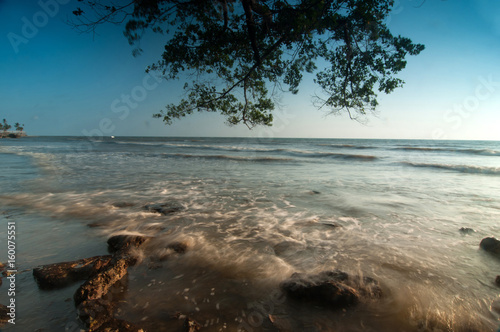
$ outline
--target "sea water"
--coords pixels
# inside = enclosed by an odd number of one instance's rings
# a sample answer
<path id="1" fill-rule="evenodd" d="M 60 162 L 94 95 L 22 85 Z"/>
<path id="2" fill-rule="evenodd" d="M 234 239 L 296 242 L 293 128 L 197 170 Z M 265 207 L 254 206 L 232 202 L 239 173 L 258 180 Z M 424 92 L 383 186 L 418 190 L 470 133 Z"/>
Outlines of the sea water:
<path id="1" fill-rule="evenodd" d="M 5 330 L 33 331 L 40 328 L 49 331 L 71 331 L 79 324 L 71 297 L 79 284 L 52 291 L 39 291 L 30 271 L 35 266 L 106 254 L 106 238 L 116 234 L 139 234 L 152 238 L 141 253 L 141 263 L 130 269 L 115 314 L 150 331 L 178 331 L 184 316 L 194 319 L 207 331 L 277 331 L 276 327 L 290 331 L 497 331 L 499 287 L 493 282 L 500 271 L 500 261 L 479 249 L 481 238 L 500 235 L 500 142 L 485 141 L 363 140 L 341 139 L 181 138 L 121 137 L 97 140 L 75 137 L 29 137 L 0 140 L 0 225 L 1 261 L 6 262 L 7 222 L 16 222 L 16 269 L 21 272 L 16 275 L 16 325 L 7 324 Z M 381 299 L 364 301 L 356 307 L 341 311 L 288 301 L 280 292 L 279 284 L 295 272 L 314 273 L 335 269 L 378 279 L 385 293 Z M 146 204 L 173 203 L 185 208 L 175 213 L 163 215 L 143 209 Z M 166 245 L 181 241 L 189 246 L 185 254 L 171 254 L 167 260 L 158 260 L 167 253 Z M 8 304 L 6 278 L 0 289 L 0 303 Z"/>

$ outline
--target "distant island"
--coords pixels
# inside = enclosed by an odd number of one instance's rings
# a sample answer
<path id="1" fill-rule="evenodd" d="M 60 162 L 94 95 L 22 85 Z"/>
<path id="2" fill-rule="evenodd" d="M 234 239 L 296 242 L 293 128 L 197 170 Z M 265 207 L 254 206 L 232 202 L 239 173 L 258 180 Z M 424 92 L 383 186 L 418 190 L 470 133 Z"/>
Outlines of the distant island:
<path id="1" fill-rule="evenodd" d="M 12 127 L 13 126 L 9 125 L 6 119 L 3 119 L 2 123 L 0 123 L 0 138 L 18 138 L 27 136 L 25 132 L 24 131 L 24 124 L 22 125 L 18 123 L 14 124 L 15 131 L 9 131 Z"/>
<path id="2" fill-rule="evenodd" d="M 25 137 L 27 136 L 25 132 L 0 132 L 0 138 L 16 138 Z"/>

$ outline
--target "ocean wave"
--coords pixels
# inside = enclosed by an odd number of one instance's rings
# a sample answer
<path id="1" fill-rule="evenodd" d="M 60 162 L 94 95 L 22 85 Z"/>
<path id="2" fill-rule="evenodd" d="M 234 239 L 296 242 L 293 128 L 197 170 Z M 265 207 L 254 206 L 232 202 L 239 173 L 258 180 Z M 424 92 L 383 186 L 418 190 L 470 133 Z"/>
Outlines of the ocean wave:
<path id="1" fill-rule="evenodd" d="M 226 160 L 237 161 L 260 162 L 290 162 L 295 160 L 291 158 L 267 157 L 249 157 L 239 156 L 217 155 L 210 155 L 188 154 L 182 154 L 178 153 L 174 154 L 168 154 L 166 153 L 161 156 L 168 158 L 194 158 L 214 160 Z"/>
<path id="2" fill-rule="evenodd" d="M 377 147 L 371 146 L 356 145 L 350 144 L 318 144 L 318 146 L 324 146 L 329 147 L 343 149 L 341 148 L 356 149 L 377 149 Z"/>
<path id="3" fill-rule="evenodd" d="M 232 145 L 228 146 L 222 145 L 200 144 L 168 143 L 170 142 L 127 142 L 123 141 L 123 142 L 118 141 L 116 142 L 107 142 L 109 143 L 137 145 L 155 146 L 192 149 L 210 150 L 217 151 L 243 152 L 280 152 L 285 151 L 285 149 L 275 148 L 274 149 L 264 148 L 251 147 L 242 145 Z"/>
<path id="4" fill-rule="evenodd" d="M 413 147 L 407 146 L 409 147 L 398 147 L 393 149 L 396 150 L 413 151 L 436 152 L 441 152 L 460 153 L 477 155 L 494 156 L 500 156 L 500 151 L 493 150 L 489 149 L 464 149 L 444 148 L 422 147 Z"/>
<path id="5" fill-rule="evenodd" d="M 371 155 L 346 154 L 339 153 L 323 152 L 316 152 L 296 150 L 287 150 L 287 154 L 295 156 L 310 158 L 329 158 L 349 160 L 372 161 L 378 159 L 378 157 Z"/>
<path id="6" fill-rule="evenodd" d="M 414 167 L 419 167 L 439 169 L 457 172 L 462 173 L 479 174 L 496 175 L 500 175 L 500 167 L 492 167 L 469 165 L 462 165 L 440 164 L 417 163 L 411 162 L 402 162 L 402 164 Z"/>

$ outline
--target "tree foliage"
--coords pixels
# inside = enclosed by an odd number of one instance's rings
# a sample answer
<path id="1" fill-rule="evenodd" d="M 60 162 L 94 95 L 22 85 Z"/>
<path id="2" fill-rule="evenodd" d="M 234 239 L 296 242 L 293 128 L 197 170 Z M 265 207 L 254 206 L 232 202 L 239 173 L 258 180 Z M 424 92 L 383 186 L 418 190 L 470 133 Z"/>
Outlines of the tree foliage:
<path id="1" fill-rule="evenodd" d="M 425 47 L 405 37 L 392 35 L 384 22 L 390 13 L 393 0 L 152 0 L 133 0 L 119 5 L 106 1 L 80 1 L 82 5 L 74 11 L 73 25 L 83 31 L 93 32 L 100 23 L 125 23 L 125 35 L 131 45 L 137 45 L 146 30 L 165 35 L 164 52 L 157 62 L 148 67 L 146 71 L 157 71 L 167 78 L 184 80 L 185 97 L 178 103 L 167 105 L 166 109 L 155 115 L 168 123 L 197 111 L 221 112 L 230 124 L 243 123 L 250 127 L 257 125 L 271 125 L 277 97 L 283 91 L 297 92 L 305 73 L 315 73 L 314 81 L 324 92 L 315 98 L 319 108 L 326 108 L 335 113 L 346 111 L 352 119 L 376 109 L 378 92 L 389 93 L 405 83 L 395 75 L 405 68 L 407 55 L 418 55 Z M 136 46 L 134 53 L 139 54 L 142 50 Z"/>
<path id="2" fill-rule="evenodd" d="M 7 120 L 4 118 L 2 122 L 2 124 L 0 124 L 1 127 L 0 128 L 2 130 L 5 132 L 12 128 L 12 126 L 8 124 Z"/>

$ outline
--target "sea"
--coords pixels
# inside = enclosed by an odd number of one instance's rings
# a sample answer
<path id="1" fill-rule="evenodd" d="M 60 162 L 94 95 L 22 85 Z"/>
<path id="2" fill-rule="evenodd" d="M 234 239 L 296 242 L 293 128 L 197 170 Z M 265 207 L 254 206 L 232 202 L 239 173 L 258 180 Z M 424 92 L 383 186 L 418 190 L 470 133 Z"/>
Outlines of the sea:
<path id="1" fill-rule="evenodd" d="M 129 321 L 149 331 L 180 331 L 186 317 L 197 322 L 203 331 L 385 331 L 497 331 L 500 324 L 500 288 L 494 281 L 500 273 L 500 260 L 478 247 L 484 237 L 500 236 L 500 141 L 484 141 L 261 138 L 135 137 L 86 138 L 82 137 L 27 137 L 0 141 L 0 261 L 7 263 L 8 225 L 15 225 L 15 295 L 9 295 L 10 282 L 4 277 L 0 292 L 0 303 L 7 304 L 15 298 L 15 323 L 1 327 L 2 331 L 83 331 L 72 297 L 81 282 L 57 290 L 39 290 L 31 271 L 36 266 L 107 254 L 107 238 L 119 234 L 143 235 L 150 240 L 138 253 L 141 261 L 130 270 L 115 298 L 115 317 Z M 364 299 L 356 306 L 342 310 L 287 299 L 279 285 L 294 273 L 314 274 L 335 269 L 376 279 L 384 290 L 381 298 Z M 165 215 L 144 208 L 152 204 L 175 205 L 177 209 Z M 183 254 L 169 249 L 169 244 L 181 242 L 188 247 Z"/>

